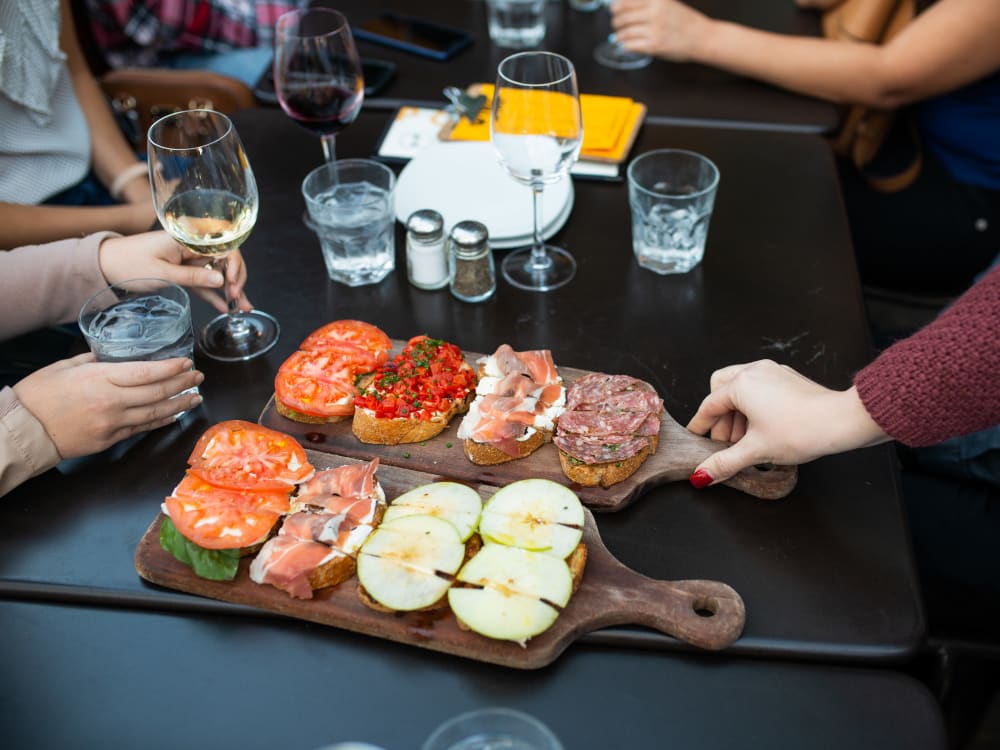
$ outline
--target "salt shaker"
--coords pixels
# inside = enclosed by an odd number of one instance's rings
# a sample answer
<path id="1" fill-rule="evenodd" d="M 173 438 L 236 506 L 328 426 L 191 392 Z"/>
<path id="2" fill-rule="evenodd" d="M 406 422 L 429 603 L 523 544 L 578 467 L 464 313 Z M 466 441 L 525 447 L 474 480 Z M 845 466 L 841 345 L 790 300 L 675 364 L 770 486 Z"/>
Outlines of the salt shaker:
<path id="1" fill-rule="evenodd" d="M 496 280 L 494 262 L 488 239 L 488 231 L 486 226 L 478 221 L 467 220 L 458 223 L 451 229 L 449 245 L 450 292 L 458 299 L 468 302 L 480 302 L 489 298 L 496 291 Z"/>
<path id="2" fill-rule="evenodd" d="M 450 279 L 443 230 L 443 217 L 438 212 L 431 209 L 422 209 L 412 213 L 407 220 L 406 256 L 408 279 L 415 286 L 422 289 L 438 289 L 446 285 Z"/>

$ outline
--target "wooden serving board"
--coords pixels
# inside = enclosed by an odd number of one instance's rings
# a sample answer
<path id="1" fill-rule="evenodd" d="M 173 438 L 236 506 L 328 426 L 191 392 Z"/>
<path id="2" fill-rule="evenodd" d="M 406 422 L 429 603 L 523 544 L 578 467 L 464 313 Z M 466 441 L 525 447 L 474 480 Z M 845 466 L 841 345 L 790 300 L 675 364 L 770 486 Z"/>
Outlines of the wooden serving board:
<path id="1" fill-rule="evenodd" d="M 580 486 L 566 478 L 560 466 L 557 447 L 549 442 L 527 457 L 491 466 L 476 465 L 467 459 L 456 433 L 463 416 L 456 416 L 442 433 L 429 441 L 391 446 L 361 443 L 352 433 L 350 418 L 339 422 L 315 425 L 295 421 L 278 414 L 273 394 L 258 419 L 260 424 L 293 436 L 308 448 L 337 455 L 368 459 L 378 457 L 381 463 L 431 473 L 441 478 L 498 486 L 523 478 L 545 478 L 559 482 L 573 489 L 584 503 L 596 511 L 614 511 L 622 509 L 649 489 L 670 482 L 687 479 L 697 466 L 710 455 L 725 448 L 729 444 L 695 435 L 682 426 L 665 409 L 661 421 L 659 448 L 632 476 L 608 488 Z M 791 492 L 798 480 L 795 466 L 749 467 L 727 481 L 726 485 L 760 498 L 779 499 Z M 579 369 L 556 367 L 567 387 L 575 380 L 589 373 Z M 466 360 L 474 366 L 481 354 L 464 352 Z M 404 342 L 394 341 L 395 352 L 401 349 Z"/>
<path id="2" fill-rule="evenodd" d="M 603 627 L 631 624 L 653 628 L 697 647 L 716 650 L 727 647 L 741 635 L 745 619 L 744 603 L 738 593 L 724 583 L 706 580 L 656 581 L 629 569 L 612 556 L 602 542 L 592 515 L 587 511 L 584 538 L 589 555 L 580 587 L 551 628 L 528 642 L 526 648 L 511 642 L 493 640 L 460 628 L 449 609 L 434 613 L 385 614 L 369 609 L 357 598 L 355 577 L 335 587 L 317 591 L 311 600 L 296 599 L 269 585 L 259 585 L 249 579 L 250 557 L 242 559 L 235 581 L 219 582 L 200 578 L 161 547 L 158 536 L 163 514 L 155 519 L 139 543 L 135 556 L 135 567 L 144 580 L 172 589 L 238 604 L 466 658 L 522 669 L 537 669 L 554 661 L 576 638 Z M 390 501 L 405 491 L 437 479 L 433 475 L 381 464 L 376 474 Z M 308 456 L 318 470 L 358 461 L 310 451 Z M 498 488 L 484 485 L 476 487 L 485 501 Z"/>

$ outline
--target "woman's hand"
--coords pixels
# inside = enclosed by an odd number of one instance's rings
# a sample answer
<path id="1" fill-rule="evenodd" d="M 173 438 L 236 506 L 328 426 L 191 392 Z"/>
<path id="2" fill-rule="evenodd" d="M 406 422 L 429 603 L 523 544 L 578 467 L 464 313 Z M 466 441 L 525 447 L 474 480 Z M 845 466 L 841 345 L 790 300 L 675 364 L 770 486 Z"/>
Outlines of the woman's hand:
<path id="1" fill-rule="evenodd" d="M 223 286 L 223 279 L 220 273 L 208 267 L 208 259 L 191 252 L 175 241 L 163 230 L 125 237 L 108 238 L 101 244 L 99 258 L 101 271 L 110 284 L 133 278 L 158 278 L 167 280 L 189 288 L 220 312 L 227 312 L 225 300 L 216 290 Z M 231 298 L 236 300 L 238 309 L 248 311 L 253 308 L 243 292 L 248 273 L 239 250 L 229 253 L 226 259 L 226 280 Z"/>
<path id="2" fill-rule="evenodd" d="M 807 462 L 822 456 L 884 442 L 889 438 L 871 418 L 853 388 L 840 392 L 826 388 L 806 378 L 792 369 L 769 360 L 731 366 L 715 371 L 711 377 L 711 390 L 688 425 L 688 429 L 697 434 L 710 433 L 712 439 L 733 442 L 732 446 L 709 457 L 692 474 L 691 481 L 697 488 L 728 479 L 748 466 L 764 463 L 793 465 Z"/>
<path id="3" fill-rule="evenodd" d="M 178 413 L 196 407 L 203 399 L 197 394 L 177 395 L 200 384 L 204 379 L 202 373 L 192 369 L 192 362 L 184 357 L 158 361 L 98 363 L 91 352 L 41 368 L 15 384 L 14 390 L 19 400 L 43 425 L 63 459 L 96 453 L 130 436 L 172 423 Z"/>
<path id="4" fill-rule="evenodd" d="M 701 43 L 709 28 L 711 20 L 699 12 L 676 0 L 615 0 L 611 7 L 615 38 L 627 51 L 652 55 L 674 61 L 685 61 L 690 59 L 694 48 Z"/>

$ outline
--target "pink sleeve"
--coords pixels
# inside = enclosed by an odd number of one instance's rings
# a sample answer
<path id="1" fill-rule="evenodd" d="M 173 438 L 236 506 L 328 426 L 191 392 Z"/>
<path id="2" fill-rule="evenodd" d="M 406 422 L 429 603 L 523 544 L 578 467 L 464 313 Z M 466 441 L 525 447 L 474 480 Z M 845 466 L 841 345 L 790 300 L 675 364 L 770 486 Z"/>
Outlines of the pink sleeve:
<path id="1" fill-rule="evenodd" d="M 25 247 L 0 252 L 0 341 L 41 327 L 75 321 L 81 307 L 87 298 L 107 284 L 99 267 L 98 249 L 102 240 L 116 235 L 107 231 L 81 238 Z"/>
<path id="2" fill-rule="evenodd" d="M 954 436 L 970 433 L 1000 424 L 1000 266 L 996 266 L 934 321 L 913 335 L 894 344 L 855 376 L 854 383 L 865 407 L 879 426 L 895 439 L 910 446 L 929 445 Z"/>

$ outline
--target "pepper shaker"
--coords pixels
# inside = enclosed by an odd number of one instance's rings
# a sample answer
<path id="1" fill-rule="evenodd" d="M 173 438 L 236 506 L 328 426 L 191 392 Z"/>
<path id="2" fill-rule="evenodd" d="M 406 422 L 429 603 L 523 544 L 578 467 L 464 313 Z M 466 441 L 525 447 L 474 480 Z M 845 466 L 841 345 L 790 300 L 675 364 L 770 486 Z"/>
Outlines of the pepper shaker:
<path id="1" fill-rule="evenodd" d="M 466 220 L 458 223 L 451 229 L 449 247 L 450 292 L 458 299 L 468 302 L 481 302 L 489 298 L 496 291 L 496 281 L 494 261 L 488 239 L 488 231 L 486 226 L 478 221 Z"/>
<path id="2" fill-rule="evenodd" d="M 422 289 L 440 289 L 449 282 L 449 272 L 443 230 L 443 218 L 440 213 L 431 209 L 422 209 L 412 213 L 407 220 L 406 257 L 408 278 L 411 284 Z"/>

